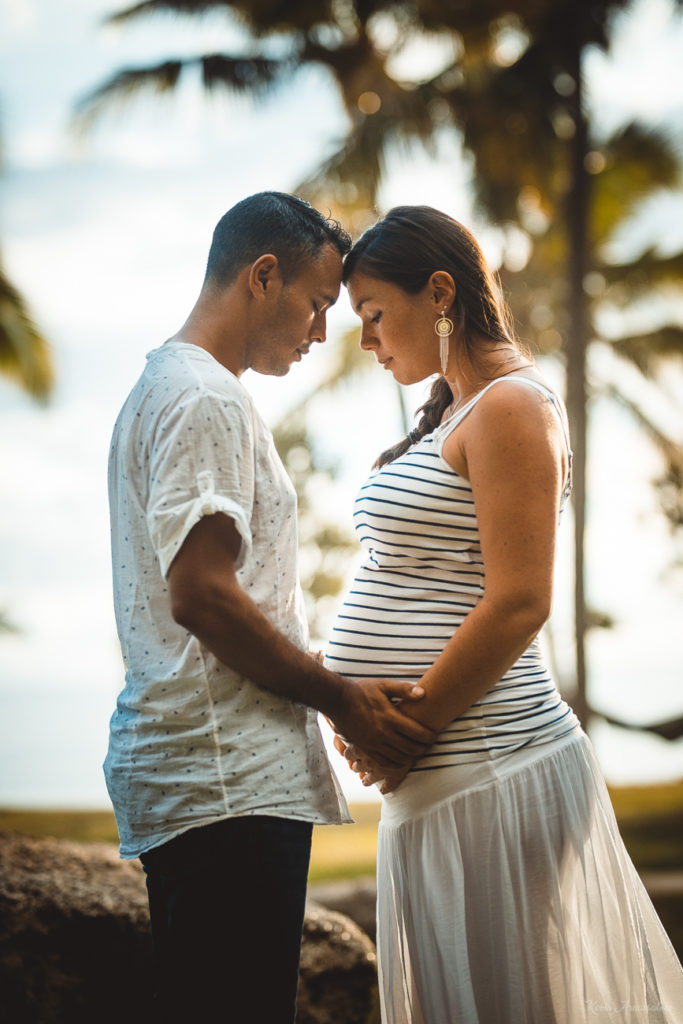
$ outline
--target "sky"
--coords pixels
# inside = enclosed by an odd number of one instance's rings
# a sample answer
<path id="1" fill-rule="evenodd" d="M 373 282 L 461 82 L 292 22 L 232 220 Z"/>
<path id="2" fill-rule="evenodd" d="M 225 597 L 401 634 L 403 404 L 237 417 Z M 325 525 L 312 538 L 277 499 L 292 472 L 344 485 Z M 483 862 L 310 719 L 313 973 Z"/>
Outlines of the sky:
<path id="1" fill-rule="evenodd" d="M 77 100 L 122 66 L 151 63 L 176 55 L 242 47 L 240 32 L 214 17 L 195 23 L 160 17 L 124 30 L 103 26 L 114 0 L 0 0 L 0 111 L 5 165 L 0 184 L 0 244 L 6 270 L 31 304 L 35 318 L 53 343 L 58 377 L 56 393 L 46 410 L 0 380 L 0 606 L 21 632 L 0 638 L 0 805 L 107 806 L 101 775 L 108 719 L 123 680 L 110 593 L 106 464 L 111 425 L 142 367 L 145 354 L 179 328 L 199 291 L 212 228 L 224 211 L 243 196 L 267 187 L 289 191 L 329 152 L 344 129 L 340 100 L 321 71 L 306 70 L 262 104 L 205 94 L 191 77 L 177 95 L 146 98 L 105 116 L 86 138 L 76 135 L 72 115 Z M 625 416 L 598 403 L 593 421 L 588 543 L 589 600 L 618 619 L 618 627 L 591 637 L 591 696 L 595 705 L 637 722 L 683 713 L 682 656 L 677 636 L 683 610 L 683 581 L 670 567 L 673 549 L 648 482 L 656 466 L 650 451 Z M 668 0 L 641 0 L 619 25 L 613 54 L 591 53 L 585 62 L 595 122 L 605 131 L 638 116 L 683 130 L 683 24 L 673 20 Z M 330 509 L 347 511 L 374 454 L 400 433 L 395 392 L 379 371 L 341 403 L 313 408 L 318 434 L 342 462 Z M 494 264 L 500 253 L 500 235 L 473 214 L 467 193 L 468 167 L 453 140 L 443 140 L 436 160 L 415 150 L 391 160 L 380 205 L 430 202 L 472 226 Z M 683 746 L 597 725 L 593 737 L 609 780 L 624 781 L 683 777 Z M 245 374 L 244 381 L 271 425 L 299 397 L 311 390 L 324 369 L 326 349 L 318 347 L 282 381 Z M 683 241 L 683 198 L 669 194 L 652 202 L 619 242 L 625 249 L 655 242 L 671 252 Z M 558 564 L 557 611 L 553 629 L 559 661 L 568 657 L 569 554 L 566 543 Z M 354 321 L 344 296 L 329 318 L 330 342 Z M 416 68 L 435 52 L 424 41 L 402 56 L 404 69 Z M 411 388 L 407 406 L 417 407 L 424 389 Z M 372 451 L 368 451 L 368 407 L 374 411 Z M 365 794 L 344 777 L 344 786 L 354 799 Z M 672 417 L 678 384 L 672 379 Z"/>

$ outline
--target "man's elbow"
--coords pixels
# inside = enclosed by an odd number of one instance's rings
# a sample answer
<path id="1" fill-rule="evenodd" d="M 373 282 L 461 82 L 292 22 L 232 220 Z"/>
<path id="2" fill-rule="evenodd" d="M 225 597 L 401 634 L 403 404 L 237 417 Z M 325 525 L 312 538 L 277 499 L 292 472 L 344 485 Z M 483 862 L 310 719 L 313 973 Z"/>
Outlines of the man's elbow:
<path id="1" fill-rule="evenodd" d="M 180 626 L 190 632 L 195 633 L 196 629 L 196 622 L 198 615 L 198 601 L 196 596 L 185 590 L 180 590 L 171 588 L 170 594 L 171 602 L 171 615 L 174 621 Z"/>
<path id="2" fill-rule="evenodd" d="M 169 591 L 171 616 L 178 625 L 196 635 L 210 616 L 211 608 L 215 607 L 217 595 L 211 592 L 212 588 L 203 581 L 195 579 L 188 580 L 179 575 L 169 577 Z"/>
<path id="3" fill-rule="evenodd" d="M 220 579 L 207 572 L 203 577 L 186 580 L 181 578 L 169 579 L 170 612 L 173 619 L 179 626 L 201 639 L 217 629 L 223 634 L 231 630 L 239 629 L 241 618 L 240 610 L 243 603 L 244 594 L 238 584 L 230 585 L 222 576 Z"/>

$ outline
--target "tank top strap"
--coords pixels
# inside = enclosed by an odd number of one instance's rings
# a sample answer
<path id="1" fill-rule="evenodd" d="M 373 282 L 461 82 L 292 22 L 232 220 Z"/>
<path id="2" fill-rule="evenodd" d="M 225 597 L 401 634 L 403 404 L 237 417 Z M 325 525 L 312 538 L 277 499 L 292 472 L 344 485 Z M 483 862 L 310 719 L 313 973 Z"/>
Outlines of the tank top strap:
<path id="1" fill-rule="evenodd" d="M 479 400 L 495 385 L 504 382 L 524 384 L 529 385 L 543 395 L 552 405 L 562 426 L 568 452 L 571 450 L 567 423 L 562 402 L 556 394 L 544 385 L 527 377 L 515 377 L 508 376 L 496 378 L 492 381 L 462 407 L 437 428 L 442 442 L 447 438 L 450 434 L 466 417 L 472 410 Z"/>
<path id="2" fill-rule="evenodd" d="M 510 377 L 508 378 L 499 378 L 499 380 L 507 380 L 511 382 L 516 382 L 529 385 L 534 388 L 545 397 L 551 404 L 561 424 L 565 440 L 567 451 L 571 459 L 572 453 L 567 418 L 564 404 L 557 394 L 542 384 L 529 378 L 523 377 Z"/>
<path id="3" fill-rule="evenodd" d="M 437 427 L 437 432 L 440 440 L 442 444 L 450 434 L 466 417 L 472 409 L 483 396 L 497 381 L 493 380 L 484 388 L 464 405 L 461 409 L 457 410 L 445 421 Z M 496 378 L 499 380 L 503 378 Z"/>
<path id="4" fill-rule="evenodd" d="M 488 390 L 495 385 L 504 382 L 528 385 L 543 395 L 551 404 L 562 427 L 565 441 L 568 459 L 568 468 L 563 496 L 563 501 L 567 500 L 571 492 L 573 472 L 573 457 L 566 414 L 562 401 L 553 391 L 536 381 L 526 377 L 516 377 L 506 376 L 497 378 L 492 381 L 460 409 L 455 412 L 452 416 L 437 428 L 439 446 L 441 450 L 446 439 L 450 434 L 464 419 Z"/>

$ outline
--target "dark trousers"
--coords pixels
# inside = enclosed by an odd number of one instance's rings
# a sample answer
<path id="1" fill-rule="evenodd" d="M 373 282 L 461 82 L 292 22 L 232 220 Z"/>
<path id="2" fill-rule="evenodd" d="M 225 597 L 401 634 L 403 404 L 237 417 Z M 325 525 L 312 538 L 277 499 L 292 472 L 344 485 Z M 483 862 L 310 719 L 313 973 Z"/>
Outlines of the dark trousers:
<path id="1" fill-rule="evenodd" d="M 266 816 L 234 817 L 191 830 L 141 856 L 146 875 L 157 976 L 156 997 L 160 1022 L 210 1021 L 214 1024 L 294 1024 L 298 975 L 312 829 L 311 823 Z"/>

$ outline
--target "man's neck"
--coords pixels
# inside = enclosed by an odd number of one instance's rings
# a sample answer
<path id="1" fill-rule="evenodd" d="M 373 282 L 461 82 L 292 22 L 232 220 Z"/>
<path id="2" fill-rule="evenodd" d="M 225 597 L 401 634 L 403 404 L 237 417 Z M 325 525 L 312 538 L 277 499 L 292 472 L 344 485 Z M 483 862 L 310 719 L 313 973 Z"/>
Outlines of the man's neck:
<path id="1" fill-rule="evenodd" d="M 201 296 L 185 323 L 171 340 L 193 344 L 205 350 L 232 373 L 239 378 L 247 367 L 246 353 L 247 349 L 243 328 L 244 318 L 235 307 L 237 303 L 229 301 L 227 295 L 218 299 L 207 299 Z"/>

